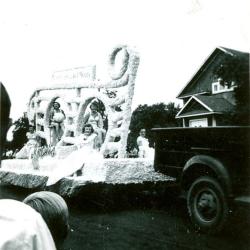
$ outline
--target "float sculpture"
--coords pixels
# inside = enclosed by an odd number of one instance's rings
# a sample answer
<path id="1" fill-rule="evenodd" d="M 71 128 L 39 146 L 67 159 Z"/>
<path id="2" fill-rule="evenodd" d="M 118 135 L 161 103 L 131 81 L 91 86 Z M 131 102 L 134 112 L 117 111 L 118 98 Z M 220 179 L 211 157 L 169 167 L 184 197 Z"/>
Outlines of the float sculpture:
<path id="1" fill-rule="evenodd" d="M 135 79 L 137 70 L 139 63 L 139 56 L 135 51 L 125 46 L 117 46 L 112 52 L 109 57 L 109 66 L 110 80 L 106 82 L 91 80 L 81 83 L 77 83 L 76 80 L 69 79 L 68 82 L 63 79 L 64 84 L 56 84 L 49 87 L 38 88 L 34 92 L 29 101 L 28 116 L 30 120 L 36 120 L 36 130 L 42 138 L 46 139 L 48 146 L 50 142 L 49 113 L 55 100 L 60 98 L 67 104 L 65 112 L 66 116 L 64 133 L 62 141 L 67 141 L 67 137 L 78 136 L 81 132 L 83 125 L 83 118 L 87 107 L 93 99 L 97 99 L 104 104 L 108 122 L 108 127 L 105 140 L 101 147 L 101 152 L 106 155 L 112 152 L 117 152 L 118 158 L 124 158 L 126 155 L 126 146 L 131 114 L 131 107 L 134 91 Z M 116 56 L 121 52 L 123 55 L 121 67 L 117 70 L 115 66 Z M 65 153 L 65 149 L 61 150 Z"/>
<path id="2" fill-rule="evenodd" d="M 58 183 L 56 192 L 62 195 L 72 195 L 81 186 L 91 182 L 98 183 L 118 184 L 139 183 L 146 181 L 169 181 L 171 178 L 154 171 L 152 159 L 126 158 L 127 135 L 128 136 L 131 114 L 131 107 L 134 90 L 136 74 L 139 64 L 139 56 L 136 51 L 127 46 L 118 46 L 114 48 L 109 56 L 108 62 L 110 79 L 106 81 L 95 80 L 95 67 L 93 67 L 89 77 L 84 77 L 84 73 L 80 70 L 76 69 L 70 72 L 56 73 L 53 78 L 54 83 L 48 87 L 42 87 L 35 90 L 30 99 L 28 105 L 28 119 L 35 125 L 37 134 L 45 141 L 47 145 L 51 145 L 50 113 L 54 102 L 59 99 L 64 102 L 64 109 L 65 117 L 63 134 L 56 147 L 57 154 L 57 158 L 61 159 L 67 157 L 74 149 L 73 145 L 71 146 L 66 143 L 81 134 L 84 123 L 84 116 L 91 102 L 97 100 L 103 104 L 107 119 L 107 123 L 105 139 L 99 150 L 103 157 L 101 160 L 92 159 L 94 160 L 85 164 L 81 176 L 71 175 L 69 176 L 65 175 Z M 3 160 L 0 170 L 0 181 L 13 185 L 21 186 L 29 188 L 45 188 L 50 176 L 60 171 L 60 167 L 53 165 L 53 159 L 43 160 L 34 167 L 34 160 L 39 160 L 34 158 L 30 159 L 22 160 L 18 159 Z M 121 55 L 121 63 L 117 66 L 117 54 Z"/>

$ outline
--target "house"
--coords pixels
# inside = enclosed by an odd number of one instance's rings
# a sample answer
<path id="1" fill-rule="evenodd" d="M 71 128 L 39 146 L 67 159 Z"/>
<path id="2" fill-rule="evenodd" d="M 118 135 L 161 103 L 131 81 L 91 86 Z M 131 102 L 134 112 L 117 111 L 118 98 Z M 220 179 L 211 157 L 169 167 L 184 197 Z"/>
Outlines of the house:
<path id="1" fill-rule="evenodd" d="M 237 86 L 237 82 L 232 82 L 229 84 L 222 84 L 221 79 L 216 79 L 214 71 L 215 68 L 221 66 L 222 62 L 230 62 L 231 59 L 236 57 L 241 60 L 246 60 L 249 66 L 249 53 L 242 52 L 221 47 L 217 47 L 206 60 L 201 67 L 181 91 L 177 97 L 178 98 L 183 100 L 183 106 L 176 116 L 177 119 L 181 119 L 183 127 L 217 126 L 232 125 L 227 118 L 227 115 L 233 112 L 236 105 L 236 101 L 234 95 L 234 90 Z"/>

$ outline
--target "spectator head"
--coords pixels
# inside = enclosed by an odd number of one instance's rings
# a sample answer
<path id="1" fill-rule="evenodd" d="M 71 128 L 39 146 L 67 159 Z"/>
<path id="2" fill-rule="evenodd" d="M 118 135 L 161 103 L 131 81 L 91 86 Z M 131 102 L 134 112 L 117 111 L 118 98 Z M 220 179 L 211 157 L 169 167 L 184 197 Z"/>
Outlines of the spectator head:
<path id="1" fill-rule="evenodd" d="M 21 202 L 15 200 L 7 199 L 0 199 L 0 249 L 17 249 L 24 250 L 22 249 L 52 250 L 56 249 L 52 236 L 46 224 L 41 215 L 29 206 Z"/>
<path id="2" fill-rule="evenodd" d="M 1 158 L 3 151 L 4 153 L 4 148 L 6 141 L 6 137 L 8 129 L 11 124 L 11 120 L 9 117 L 11 104 L 9 96 L 3 84 L 1 82 L 0 85 L 0 115 L 1 113 L 0 120 L 0 134 L 1 138 L 0 145 L 0 164 L 1 162 Z"/>
<path id="3" fill-rule="evenodd" d="M 63 198 L 59 195 L 55 193 L 47 191 L 39 191 L 41 192 L 36 192 L 32 194 L 25 198 L 23 202 L 28 205 L 35 209 L 39 213 L 40 213 L 49 228 L 54 240 L 57 247 L 61 245 L 66 237 L 68 233 L 69 229 L 69 224 L 68 222 L 69 218 L 69 214 L 67 205 Z"/>

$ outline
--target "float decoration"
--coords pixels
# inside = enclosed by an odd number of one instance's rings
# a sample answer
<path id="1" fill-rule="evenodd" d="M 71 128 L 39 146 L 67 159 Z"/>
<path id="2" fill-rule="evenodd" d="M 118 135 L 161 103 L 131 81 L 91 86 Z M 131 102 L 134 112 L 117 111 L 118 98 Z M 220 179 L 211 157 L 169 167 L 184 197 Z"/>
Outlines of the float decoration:
<path id="1" fill-rule="evenodd" d="M 121 184 L 140 183 L 147 182 L 172 181 L 174 179 L 154 171 L 152 159 L 136 159 L 126 158 L 126 153 L 127 139 L 131 117 L 131 108 L 134 92 L 135 80 L 139 62 L 139 56 L 137 52 L 127 46 L 117 46 L 112 51 L 109 57 L 108 62 L 110 79 L 104 82 L 95 80 L 95 66 L 89 78 L 84 78 L 80 69 L 78 68 L 72 71 L 70 77 L 56 74 L 55 83 L 48 87 L 42 87 L 35 90 L 30 98 L 28 106 L 28 117 L 31 123 L 35 125 L 37 134 L 46 141 L 47 145 L 51 148 L 50 122 L 50 114 L 53 103 L 58 99 L 62 100 L 65 103 L 63 108 L 66 118 L 64 121 L 65 126 L 63 135 L 56 147 L 56 157 L 48 157 L 40 160 L 34 170 L 34 165 L 30 159 L 24 160 L 16 159 L 3 161 L 0 170 L 0 181 L 13 185 L 29 188 L 46 188 L 47 181 L 52 174 L 58 170 L 55 162 L 59 159 L 65 158 L 75 149 L 75 145 L 67 145 L 67 142 L 81 134 L 84 121 L 84 115 L 90 103 L 96 100 L 101 101 L 105 108 L 105 113 L 108 122 L 106 130 L 106 136 L 104 142 L 101 146 L 100 151 L 104 158 L 98 161 L 94 159 L 85 163 L 81 176 L 70 176 L 63 178 L 57 183 L 55 191 L 62 195 L 66 195 L 70 196 L 78 192 L 81 187 L 90 183 Z M 117 68 L 116 62 L 117 56 L 120 52 L 123 56 L 121 62 L 121 66 Z M 76 79 L 80 75 L 79 81 Z"/>

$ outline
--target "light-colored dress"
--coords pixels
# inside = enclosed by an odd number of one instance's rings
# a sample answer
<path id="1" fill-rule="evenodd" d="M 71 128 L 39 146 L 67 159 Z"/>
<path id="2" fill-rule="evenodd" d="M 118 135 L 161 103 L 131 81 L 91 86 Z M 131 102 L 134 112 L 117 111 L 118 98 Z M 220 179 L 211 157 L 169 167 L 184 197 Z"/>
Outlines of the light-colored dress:
<path id="1" fill-rule="evenodd" d="M 95 141 L 95 146 L 98 150 L 99 149 L 104 141 L 104 139 L 106 132 L 103 128 L 103 120 L 101 114 L 97 112 L 96 115 L 94 115 L 91 113 L 87 115 L 89 116 L 86 123 L 90 124 L 92 125 L 95 132 L 97 133 L 97 137 Z"/>
<path id="2" fill-rule="evenodd" d="M 149 147 L 149 142 L 147 138 L 140 136 L 137 139 L 137 143 L 139 150 L 138 154 L 139 158 L 153 158 L 154 156 L 154 149 Z"/>
<path id="3" fill-rule="evenodd" d="M 61 179 L 74 173 L 78 170 L 82 168 L 86 162 L 95 159 L 100 158 L 101 156 L 94 148 L 94 142 L 97 135 L 94 133 L 90 134 L 92 135 L 86 136 L 85 134 L 81 134 L 78 138 L 75 139 L 75 142 L 76 150 L 71 153 L 70 155 L 63 159 L 57 160 L 57 167 L 49 177 L 48 181 L 47 182 L 47 186 L 53 185 L 54 184 Z"/>
<path id="4" fill-rule="evenodd" d="M 97 126 L 98 127 L 100 126 L 99 124 L 102 120 L 102 118 L 100 114 L 98 113 L 95 114 L 97 115 L 94 115 L 90 113 L 89 116 L 88 123 L 92 125 L 95 130 Z"/>
<path id="5" fill-rule="evenodd" d="M 65 119 L 65 115 L 63 111 L 64 110 L 59 109 L 58 111 L 52 110 L 50 116 L 50 140 L 49 144 L 53 146 L 55 146 L 60 140 L 64 132 L 64 123 L 63 123 Z"/>
<path id="6" fill-rule="evenodd" d="M 37 136 L 35 132 L 33 133 L 28 132 L 27 131 L 26 136 L 28 140 L 28 141 L 19 152 L 16 153 L 16 158 L 19 159 L 27 159 L 31 158 L 32 153 L 34 152 L 35 148 L 39 146 L 39 144 L 37 140 Z"/>

